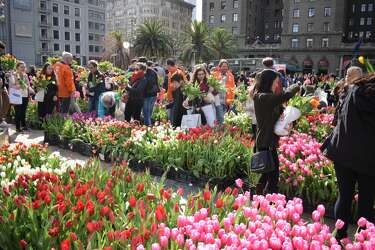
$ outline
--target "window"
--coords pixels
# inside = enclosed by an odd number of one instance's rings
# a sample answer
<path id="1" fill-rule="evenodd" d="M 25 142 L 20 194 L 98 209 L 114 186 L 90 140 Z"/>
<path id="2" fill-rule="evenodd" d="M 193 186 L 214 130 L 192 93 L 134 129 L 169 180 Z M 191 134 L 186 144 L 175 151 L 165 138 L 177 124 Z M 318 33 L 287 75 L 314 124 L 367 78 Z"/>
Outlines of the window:
<path id="1" fill-rule="evenodd" d="M 295 18 L 299 18 L 300 16 L 300 9 L 294 9 L 293 12 L 293 17 Z"/>
<path id="2" fill-rule="evenodd" d="M 41 24 L 45 24 L 43 25 L 47 24 L 47 16 L 46 15 L 42 15 L 40 16 Z"/>
<path id="3" fill-rule="evenodd" d="M 210 2 L 209 7 L 211 12 L 214 11 L 215 5 L 213 2 Z"/>
<path id="4" fill-rule="evenodd" d="M 326 32 L 330 32 L 330 23 L 327 22 L 323 24 L 323 31 Z"/>
<path id="5" fill-rule="evenodd" d="M 366 4 L 362 4 L 361 7 L 361 12 L 366 12 Z"/>
<path id="6" fill-rule="evenodd" d="M 325 7 L 324 10 L 324 16 L 326 17 L 330 17 L 331 15 L 331 8 L 329 7 Z"/>
<path id="7" fill-rule="evenodd" d="M 80 21 L 76 20 L 75 23 L 75 29 L 80 29 Z"/>
<path id="8" fill-rule="evenodd" d="M 361 17 L 363 18 L 360 18 L 360 24 L 361 26 L 365 25 L 365 18 Z"/>
<path id="9" fill-rule="evenodd" d="M 371 12 L 373 11 L 373 4 L 371 3 L 369 4 L 368 5 L 368 11 Z"/>
<path id="10" fill-rule="evenodd" d="M 42 10 L 46 10 L 46 2 L 44 1 L 40 1 L 40 9 Z"/>
<path id="11" fill-rule="evenodd" d="M 355 13 L 355 12 L 356 7 L 354 3 L 352 6 L 352 12 Z"/>
<path id="12" fill-rule="evenodd" d="M 226 0 L 222 0 L 221 3 L 221 9 L 225 9 L 226 7 Z"/>
<path id="13" fill-rule="evenodd" d="M 89 41 L 93 41 L 94 39 L 94 34 L 90 33 L 89 33 L 88 37 Z"/>
<path id="14" fill-rule="evenodd" d="M 58 17 L 53 17 L 53 26 L 59 26 L 59 21 Z"/>
<path id="15" fill-rule="evenodd" d="M 239 35 L 239 28 L 235 27 L 232 27 L 232 34 L 235 35 Z"/>
<path id="16" fill-rule="evenodd" d="M 353 26 L 354 24 L 354 20 L 355 19 L 351 18 L 349 20 L 349 26 Z"/>
<path id="17" fill-rule="evenodd" d="M 75 41 L 79 42 L 80 40 L 80 33 L 75 33 Z"/>
<path id="18" fill-rule="evenodd" d="M 79 8 L 75 8 L 75 16 L 78 17 L 80 16 L 80 9 Z"/>
<path id="19" fill-rule="evenodd" d="M 214 17 L 215 16 L 211 15 L 209 17 L 209 23 L 212 24 L 214 23 Z"/>
<path id="20" fill-rule="evenodd" d="M 93 45 L 89 45 L 89 52 L 94 52 L 94 46 Z"/>
<path id="21" fill-rule="evenodd" d="M 54 13 L 58 13 L 59 12 L 59 8 L 57 3 L 53 3 L 52 10 Z"/>
<path id="22" fill-rule="evenodd" d="M 307 32 L 312 32 L 313 30 L 313 23 L 308 23 L 307 26 Z"/>
<path id="23" fill-rule="evenodd" d="M 273 37 L 274 41 L 278 41 L 280 38 L 280 34 L 274 34 L 274 39 Z"/>
<path id="24" fill-rule="evenodd" d="M 80 0 L 74 0 L 74 3 L 79 4 L 80 2 Z"/>
<path id="25" fill-rule="evenodd" d="M 294 33 L 298 33 L 299 31 L 299 24 L 293 24 L 292 28 L 292 32 Z"/>
<path id="26" fill-rule="evenodd" d="M 64 27 L 69 28 L 70 26 L 70 20 L 68 19 L 64 19 Z"/>
<path id="27" fill-rule="evenodd" d="M 223 24 L 226 20 L 226 15 L 224 14 L 222 15 L 221 16 L 221 21 Z"/>
<path id="28" fill-rule="evenodd" d="M 233 0 L 233 8 L 235 9 L 239 8 L 239 1 L 237 0 Z"/>
<path id="29" fill-rule="evenodd" d="M 48 43 L 44 42 L 42 44 L 41 42 L 41 47 L 43 51 L 47 51 L 48 49 Z"/>
<path id="30" fill-rule="evenodd" d="M 362 31 L 359 32 L 359 37 L 362 38 L 363 38 L 364 34 L 364 32 Z"/>
<path id="31" fill-rule="evenodd" d="M 233 16 L 233 22 L 238 22 L 238 13 L 234 13 Z"/>
<path id="32" fill-rule="evenodd" d="M 98 53 L 100 52 L 100 46 L 95 46 L 95 52 Z"/>
<path id="33" fill-rule="evenodd" d="M 69 15 L 69 6 L 64 6 L 64 13 L 65 15 Z"/>
<path id="34" fill-rule="evenodd" d="M 371 31 L 367 31 L 366 34 L 366 39 L 369 39 L 371 36 Z"/>
<path id="35" fill-rule="evenodd" d="M 322 41 L 322 48 L 328 48 L 329 46 L 329 39 L 327 38 L 323 38 Z"/>
<path id="36" fill-rule="evenodd" d="M 59 31 L 58 30 L 54 30 L 53 33 L 53 38 L 58 40 L 59 38 Z"/>
<path id="37" fill-rule="evenodd" d="M 41 36 L 43 39 L 47 39 L 48 37 L 47 33 L 47 29 L 41 29 Z"/>
<path id="38" fill-rule="evenodd" d="M 70 32 L 65 32 L 65 40 L 68 41 L 70 40 Z"/>
<path id="39" fill-rule="evenodd" d="M 65 45 L 65 50 L 66 52 L 70 52 L 70 45 L 68 44 Z"/>
<path id="40" fill-rule="evenodd" d="M 299 46 L 299 40 L 296 38 L 295 38 L 291 40 L 291 44 L 292 42 L 291 47 L 294 48 L 298 48 Z"/>
<path id="41" fill-rule="evenodd" d="M 81 50 L 81 48 L 78 44 L 76 47 L 76 54 L 80 54 Z"/>
<path id="42" fill-rule="evenodd" d="M 315 15 L 315 8 L 309 8 L 308 11 L 308 17 L 314 17 Z"/>
<path id="43" fill-rule="evenodd" d="M 372 25 L 372 19 L 373 18 L 369 17 L 367 19 L 367 25 Z"/>
<path id="44" fill-rule="evenodd" d="M 54 45 L 54 51 L 59 51 L 60 49 L 60 44 L 56 43 Z"/>
<path id="45" fill-rule="evenodd" d="M 265 40 L 267 41 L 271 38 L 270 37 L 267 33 L 265 36 Z"/>
<path id="46" fill-rule="evenodd" d="M 309 38 L 311 39 L 307 39 L 306 42 L 306 47 L 308 48 L 312 48 L 313 46 L 313 39 Z"/>
<path id="47" fill-rule="evenodd" d="M 353 37 L 353 32 L 349 32 L 349 38 L 352 39 Z"/>

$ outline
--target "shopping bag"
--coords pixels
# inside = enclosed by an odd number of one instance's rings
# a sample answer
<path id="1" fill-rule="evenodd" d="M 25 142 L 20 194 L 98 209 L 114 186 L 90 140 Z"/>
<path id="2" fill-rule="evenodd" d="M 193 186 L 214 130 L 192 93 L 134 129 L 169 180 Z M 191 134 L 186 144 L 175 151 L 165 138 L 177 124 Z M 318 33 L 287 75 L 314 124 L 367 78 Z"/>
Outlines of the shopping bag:
<path id="1" fill-rule="evenodd" d="M 35 98 L 34 96 L 35 101 L 40 102 L 44 102 L 45 92 L 43 89 L 41 90 L 40 90 L 36 93 Z"/>
<path id="2" fill-rule="evenodd" d="M 283 113 L 280 117 L 276 124 L 275 123 L 274 133 L 279 136 L 286 136 L 288 135 L 290 131 L 289 130 L 290 124 L 300 118 L 301 114 L 300 110 L 296 108 L 291 106 L 287 106 Z"/>
<path id="3" fill-rule="evenodd" d="M 17 105 L 23 104 L 22 103 L 22 94 L 21 90 L 13 88 L 10 88 L 9 91 L 9 100 L 10 104 Z"/>
<path id="4" fill-rule="evenodd" d="M 216 114 L 216 110 L 212 104 L 201 107 L 201 108 L 205 116 L 207 123 L 208 126 L 213 127 L 215 126 Z"/>
<path id="5" fill-rule="evenodd" d="M 116 105 L 115 115 L 115 119 L 120 121 L 124 121 L 125 120 L 124 113 L 126 105 L 125 103 L 121 102 L 119 102 L 119 105 Z"/>
<path id="6" fill-rule="evenodd" d="M 181 125 L 181 129 L 183 129 L 196 128 L 201 126 L 201 115 L 199 114 L 192 114 L 188 115 L 184 115 L 182 119 Z"/>
<path id="7" fill-rule="evenodd" d="M 214 100 L 215 106 L 220 106 L 221 105 L 220 98 L 219 94 L 218 94 L 214 96 Z"/>

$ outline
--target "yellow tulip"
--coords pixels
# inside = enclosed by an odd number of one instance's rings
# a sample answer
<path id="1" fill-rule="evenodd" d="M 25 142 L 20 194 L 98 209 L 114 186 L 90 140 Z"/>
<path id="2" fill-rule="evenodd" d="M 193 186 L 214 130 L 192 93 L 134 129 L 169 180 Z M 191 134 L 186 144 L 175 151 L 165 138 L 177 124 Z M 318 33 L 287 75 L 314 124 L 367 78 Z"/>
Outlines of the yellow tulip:
<path id="1" fill-rule="evenodd" d="M 358 60 L 361 64 L 365 64 L 365 58 L 362 56 L 361 55 L 358 59 Z"/>

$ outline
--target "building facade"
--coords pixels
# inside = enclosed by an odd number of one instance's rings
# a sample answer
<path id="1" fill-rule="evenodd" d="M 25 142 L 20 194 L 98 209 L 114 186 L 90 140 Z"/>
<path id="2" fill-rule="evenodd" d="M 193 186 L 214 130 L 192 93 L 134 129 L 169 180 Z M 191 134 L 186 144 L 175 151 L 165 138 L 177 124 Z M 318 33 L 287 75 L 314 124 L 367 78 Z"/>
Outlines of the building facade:
<path id="1" fill-rule="evenodd" d="M 298 71 L 322 73 L 331 72 L 341 74 L 353 59 L 360 55 L 375 59 L 375 43 L 374 38 L 375 22 L 374 0 L 261 0 L 249 0 L 246 13 L 248 29 L 244 33 L 248 40 L 244 43 L 240 44 L 239 57 L 244 58 L 256 58 L 270 56 L 277 58 L 280 63 L 285 63 L 290 71 Z M 212 2 L 218 2 L 215 0 L 207 0 L 205 8 Z M 234 0 L 225 0 L 230 3 Z"/>
<path id="2" fill-rule="evenodd" d="M 103 48 L 102 42 L 104 38 L 105 30 L 105 1 L 101 0 L 12 0 L 8 2 L 7 9 L 8 17 L 7 28 L 8 40 L 7 44 L 8 50 L 18 58 L 29 64 L 41 65 L 46 61 L 48 57 L 61 55 L 61 51 L 67 51 L 72 53 L 81 64 L 86 64 L 89 59 L 100 59 Z"/>
<path id="3" fill-rule="evenodd" d="M 195 6 L 183 0 L 107 0 L 106 13 L 106 28 L 108 32 L 115 31 L 121 31 L 124 35 L 125 40 L 131 43 L 131 42 L 135 40 L 137 27 L 142 24 L 147 20 L 156 20 L 162 23 L 167 33 L 172 34 L 177 37 L 184 33 L 191 23 L 192 19 L 192 13 Z"/>

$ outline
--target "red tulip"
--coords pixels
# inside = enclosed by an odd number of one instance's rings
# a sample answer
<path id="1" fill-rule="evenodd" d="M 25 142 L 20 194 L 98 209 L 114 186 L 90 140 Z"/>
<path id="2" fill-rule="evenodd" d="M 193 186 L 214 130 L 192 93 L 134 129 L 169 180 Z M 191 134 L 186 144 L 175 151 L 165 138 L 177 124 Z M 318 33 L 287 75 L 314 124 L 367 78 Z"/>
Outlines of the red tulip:
<path id="1" fill-rule="evenodd" d="M 137 186 L 137 190 L 139 193 L 143 192 L 144 188 L 144 184 L 143 183 L 139 183 Z"/>
<path id="2" fill-rule="evenodd" d="M 107 234 L 108 240 L 110 241 L 114 241 L 115 239 L 115 233 L 113 231 L 109 231 Z"/>
<path id="3" fill-rule="evenodd" d="M 41 205 L 40 201 L 39 200 L 35 200 L 37 201 L 32 202 L 32 205 L 33 209 L 38 209 Z"/>
<path id="4" fill-rule="evenodd" d="M 106 215 L 110 212 L 110 208 L 107 206 L 103 207 L 100 211 L 100 215 L 103 217 Z"/>
<path id="5" fill-rule="evenodd" d="M 130 207 L 133 207 L 133 209 L 136 205 L 137 201 L 135 197 L 133 196 L 132 195 L 129 199 L 129 203 Z"/>
<path id="6" fill-rule="evenodd" d="M 77 235 L 73 232 L 70 232 L 70 239 L 74 241 L 78 240 L 78 239 Z"/>
<path id="7" fill-rule="evenodd" d="M 223 207 L 224 203 L 222 199 L 220 197 L 218 200 L 217 198 L 216 204 L 216 208 L 220 208 L 219 209 Z"/>
<path id="8" fill-rule="evenodd" d="M 95 223 L 91 222 L 88 222 L 86 225 L 86 227 L 89 233 L 91 233 L 95 232 L 96 227 Z"/>
<path id="9" fill-rule="evenodd" d="M 103 250 L 112 250 L 112 247 L 104 247 Z"/>
<path id="10" fill-rule="evenodd" d="M 22 240 L 19 241 L 20 248 L 25 249 L 26 248 L 28 243 L 26 242 L 28 241 Z"/>
<path id="11" fill-rule="evenodd" d="M 162 207 L 164 206 L 160 204 L 158 205 L 157 206 L 157 207 L 155 211 L 155 216 L 158 222 L 159 221 L 164 221 L 162 220 L 166 219 L 166 212 L 164 207 Z"/>
<path id="12" fill-rule="evenodd" d="M 204 191 L 203 196 L 205 201 L 210 201 L 211 199 L 211 192 L 209 191 Z"/>
<path id="13" fill-rule="evenodd" d="M 62 193 L 58 193 L 56 196 L 57 201 L 62 202 L 64 199 L 64 195 Z"/>
<path id="14" fill-rule="evenodd" d="M 74 223 L 70 220 L 66 222 L 65 225 L 66 228 L 70 228 L 73 224 Z"/>

